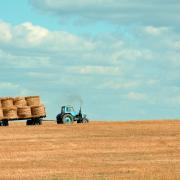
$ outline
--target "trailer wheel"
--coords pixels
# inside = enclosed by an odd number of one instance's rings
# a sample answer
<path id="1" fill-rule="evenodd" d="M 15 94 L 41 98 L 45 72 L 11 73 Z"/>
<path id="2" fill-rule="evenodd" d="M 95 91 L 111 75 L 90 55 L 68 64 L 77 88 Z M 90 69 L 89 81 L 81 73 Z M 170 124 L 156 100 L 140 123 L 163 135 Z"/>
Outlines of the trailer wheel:
<path id="1" fill-rule="evenodd" d="M 39 118 L 39 125 L 42 125 L 42 120 L 43 119 Z"/>
<path id="2" fill-rule="evenodd" d="M 29 125 L 33 125 L 33 121 L 34 120 L 30 119 L 26 121 L 26 125 L 28 126 Z"/>
<path id="3" fill-rule="evenodd" d="M 34 124 L 37 125 L 42 125 L 42 119 L 41 118 L 37 118 L 35 119 L 34 120 Z"/>
<path id="4" fill-rule="evenodd" d="M 5 126 L 9 126 L 9 124 L 8 120 L 4 120 L 3 122 L 2 120 L 2 125 Z"/>

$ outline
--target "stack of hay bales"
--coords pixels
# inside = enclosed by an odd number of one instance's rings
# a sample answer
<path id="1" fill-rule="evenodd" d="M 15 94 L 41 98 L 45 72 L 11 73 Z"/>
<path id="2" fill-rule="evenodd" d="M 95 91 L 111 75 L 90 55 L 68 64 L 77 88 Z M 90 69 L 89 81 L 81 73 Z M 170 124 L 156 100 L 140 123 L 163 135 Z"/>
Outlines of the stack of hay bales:
<path id="1" fill-rule="evenodd" d="M 29 96 L 27 97 L 14 97 L 16 98 L 9 97 L 5 97 L 0 99 L 0 120 L 7 119 L 26 119 L 31 118 L 42 117 L 46 115 L 45 108 L 43 104 L 41 104 L 40 97 L 38 96 Z"/>

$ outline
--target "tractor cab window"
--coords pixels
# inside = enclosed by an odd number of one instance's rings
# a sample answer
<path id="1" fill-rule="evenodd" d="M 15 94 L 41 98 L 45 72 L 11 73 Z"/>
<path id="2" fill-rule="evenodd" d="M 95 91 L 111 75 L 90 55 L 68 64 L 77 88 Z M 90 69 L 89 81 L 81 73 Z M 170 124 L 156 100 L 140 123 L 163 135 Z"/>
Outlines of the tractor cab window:
<path id="1" fill-rule="evenodd" d="M 75 110 L 71 107 L 68 107 L 66 108 L 67 112 L 73 112 Z"/>

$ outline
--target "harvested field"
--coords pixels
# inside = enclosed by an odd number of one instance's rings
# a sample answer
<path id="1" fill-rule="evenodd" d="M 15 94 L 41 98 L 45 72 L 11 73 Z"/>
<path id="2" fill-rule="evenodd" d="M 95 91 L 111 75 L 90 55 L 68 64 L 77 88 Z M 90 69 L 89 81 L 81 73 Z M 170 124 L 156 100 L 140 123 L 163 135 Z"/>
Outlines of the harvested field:
<path id="1" fill-rule="evenodd" d="M 41 126 L 25 126 L 25 123 L 20 123 L 10 122 L 10 127 L 0 127 L 0 179 L 35 179 L 39 180 L 78 179 L 95 179 L 99 180 L 112 179 L 128 179 L 132 180 L 136 179 L 151 180 L 161 179 L 166 180 L 171 179 L 176 180 L 180 179 L 180 121 L 145 121 L 141 122 L 92 122 L 88 124 L 58 125 L 54 122 L 46 122 Z"/>

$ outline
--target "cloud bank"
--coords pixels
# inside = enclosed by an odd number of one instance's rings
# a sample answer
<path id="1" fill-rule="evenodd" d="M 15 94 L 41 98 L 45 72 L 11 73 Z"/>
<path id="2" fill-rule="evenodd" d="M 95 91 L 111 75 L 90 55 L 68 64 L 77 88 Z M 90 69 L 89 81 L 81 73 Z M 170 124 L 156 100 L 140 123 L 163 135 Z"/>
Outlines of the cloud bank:
<path id="1" fill-rule="evenodd" d="M 0 83 L 1 91 L 1 95 L 17 95 L 40 94 L 47 104 L 49 115 L 53 118 L 59 109 L 55 105 L 66 103 L 66 97 L 72 94 L 81 95 L 85 103 L 83 106 L 89 113 L 93 118 L 130 119 L 148 117 L 176 117 L 179 112 L 173 110 L 180 101 L 179 95 L 180 87 L 179 77 L 180 57 L 180 34 L 172 28 L 167 27 L 149 26 L 141 26 L 135 29 L 131 34 L 131 39 L 121 32 L 100 34 L 96 36 L 87 36 L 61 31 L 53 31 L 43 27 L 27 22 L 16 25 L 3 21 L 0 21 L 0 58 L 1 70 L 0 74 L 1 78 Z M 103 112 L 117 111 L 122 117 L 112 116 Z M 99 106 L 93 106 L 99 103 Z M 166 108 L 166 113 L 163 112 Z"/>
<path id="2" fill-rule="evenodd" d="M 93 21 L 104 21 L 117 24 L 138 24 L 160 26 L 173 26 L 175 23 L 177 26 L 180 19 L 180 2 L 177 0 L 165 0 L 167 1 L 159 0 L 146 1 L 140 0 L 135 0 L 131 1 L 127 0 L 85 0 L 87 1 L 79 0 L 70 1 L 68 0 L 30 0 L 30 3 L 35 7 L 44 12 L 57 15 L 61 18 L 72 19 L 77 19 L 84 22 Z"/>

